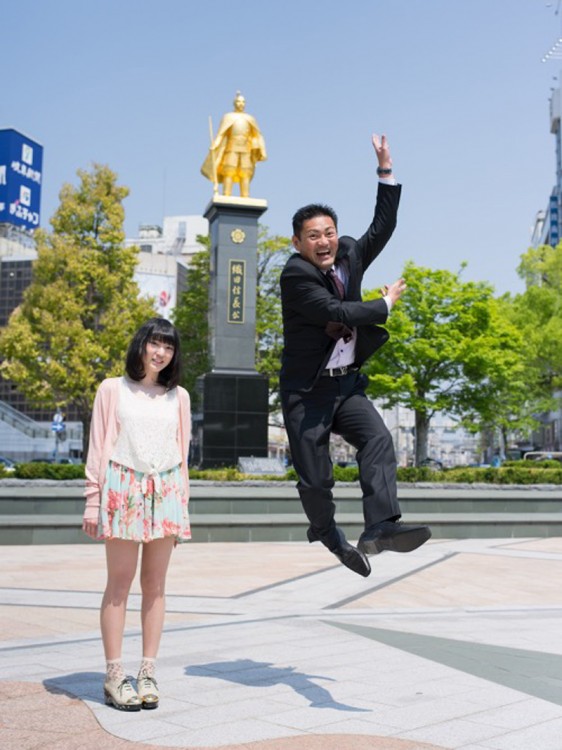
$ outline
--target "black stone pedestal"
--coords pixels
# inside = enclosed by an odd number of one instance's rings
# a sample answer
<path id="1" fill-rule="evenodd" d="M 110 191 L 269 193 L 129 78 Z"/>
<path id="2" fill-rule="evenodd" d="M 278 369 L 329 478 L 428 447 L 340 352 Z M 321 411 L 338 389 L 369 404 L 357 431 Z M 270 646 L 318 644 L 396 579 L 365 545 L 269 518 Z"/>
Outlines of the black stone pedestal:
<path id="1" fill-rule="evenodd" d="M 209 314 L 210 332 L 209 346 L 213 367 L 211 372 L 200 377 L 197 386 L 201 396 L 202 410 L 194 419 L 191 458 L 192 464 L 205 468 L 236 466 L 240 457 L 268 457 L 268 379 L 256 372 L 255 364 L 258 219 L 268 207 L 265 200 L 215 196 L 205 211 L 211 239 L 210 256 Z"/>
<path id="2" fill-rule="evenodd" d="M 268 378 L 259 374 L 241 374 L 222 372 L 211 372 L 200 377 L 196 383 L 202 398 L 201 418 L 194 425 L 194 435 L 198 448 L 200 467 L 204 469 L 231 466 L 236 467 L 239 457 L 267 457 L 268 395 Z"/>

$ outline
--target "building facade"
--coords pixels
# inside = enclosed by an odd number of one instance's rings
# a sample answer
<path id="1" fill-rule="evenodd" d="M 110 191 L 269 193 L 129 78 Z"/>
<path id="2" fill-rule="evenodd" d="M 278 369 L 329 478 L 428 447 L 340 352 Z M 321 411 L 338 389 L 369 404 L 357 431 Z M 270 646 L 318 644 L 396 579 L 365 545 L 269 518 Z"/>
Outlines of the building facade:
<path id="1" fill-rule="evenodd" d="M 202 250 L 202 245 L 196 241 L 198 236 L 208 236 L 208 221 L 203 216 L 193 215 L 164 217 L 163 225 L 140 225 L 138 237 L 125 239 L 125 246 L 136 246 L 140 249 L 138 265 L 135 274 L 135 279 L 139 285 L 141 294 L 153 297 L 158 314 L 164 317 L 169 318 L 177 302 L 178 296 L 184 288 L 185 272 L 194 254 Z"/>

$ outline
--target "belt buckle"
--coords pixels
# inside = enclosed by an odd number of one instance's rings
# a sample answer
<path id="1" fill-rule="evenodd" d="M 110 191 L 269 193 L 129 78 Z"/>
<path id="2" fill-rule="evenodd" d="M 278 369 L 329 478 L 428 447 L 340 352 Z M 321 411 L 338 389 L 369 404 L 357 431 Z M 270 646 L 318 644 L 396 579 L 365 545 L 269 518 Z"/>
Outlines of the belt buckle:
<path id="1" fill-rule="evenodd" d="M 343 366 L 339 369 L 341 370 L 341 375 L 346 375 L 348 371 L 348 366 L 346 365 L 347 366 Z"/>

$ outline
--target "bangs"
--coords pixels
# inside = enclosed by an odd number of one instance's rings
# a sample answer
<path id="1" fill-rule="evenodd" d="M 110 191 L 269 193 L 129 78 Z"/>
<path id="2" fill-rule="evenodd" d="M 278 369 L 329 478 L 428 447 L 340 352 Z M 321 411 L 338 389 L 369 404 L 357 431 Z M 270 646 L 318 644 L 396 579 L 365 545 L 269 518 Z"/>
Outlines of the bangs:
<path id="1" fill-rule="evenodd" d="M 151 326 L 146 337 L 146 341 L 152 340 L 177 347 L 178 346 L 177 335 L 175 330 L 168 321 L 162 319 L 154 322 Z"/>

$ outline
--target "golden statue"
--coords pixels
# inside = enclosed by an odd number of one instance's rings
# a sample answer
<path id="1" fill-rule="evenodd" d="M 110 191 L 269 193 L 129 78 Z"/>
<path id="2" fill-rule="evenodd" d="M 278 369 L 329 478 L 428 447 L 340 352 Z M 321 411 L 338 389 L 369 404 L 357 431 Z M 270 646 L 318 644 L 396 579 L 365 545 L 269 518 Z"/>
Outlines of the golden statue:
<path id="1" fill-rule="evenodd" d="M 202 174 L 213 182 L 216 194 L 218 187 L 218 183 L 222 183 L 224 196 L 232 196 L 233 183 L 240 183 L 240 197 L 249 198 L 249 186 L 254 174 L 255 162 L 266 160 L 267 156 L 264 139 L 254 118 L 245 112 L 245 97 L 238 91 L 234 100 L 234 111 L 225 114 L 222 118 L 217 135 L 213 139 L 211 127 L 211 146 L 201 170 Z"/>

